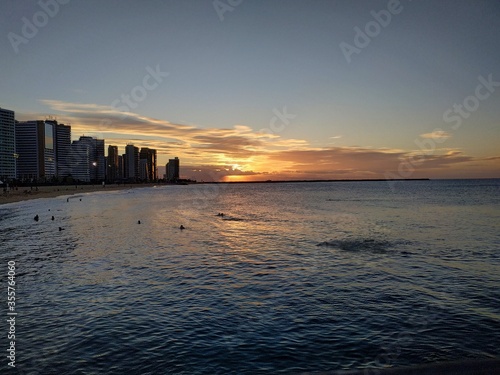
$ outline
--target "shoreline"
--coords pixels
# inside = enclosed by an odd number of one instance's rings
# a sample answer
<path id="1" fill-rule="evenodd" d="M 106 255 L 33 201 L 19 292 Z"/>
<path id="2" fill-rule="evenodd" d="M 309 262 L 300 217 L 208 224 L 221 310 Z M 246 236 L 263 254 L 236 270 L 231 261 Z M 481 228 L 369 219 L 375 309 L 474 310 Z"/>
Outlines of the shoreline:
<path id="1" fill-rule="evenodd" d="M 43 186 L 39 186 L 37 191 L 35 188 L 31 189 L 28 187 L 19 187 L 18 190 L 11 190 L 5 193 L 0 191 L 0 207 L 5 204 L 27 201 L 32 199 L 45 198 L 52 198 L 69 195 L 69 196 L 82 193 L 100 192 L 107 191 L 113 191 L 158 186 L 162 186 L 165 184 L 146 183 L 148 184 L 111 184 L 103 186 L 101 185 L 78 185 L 76 189 L 74 185 L 65 185 Z"/>

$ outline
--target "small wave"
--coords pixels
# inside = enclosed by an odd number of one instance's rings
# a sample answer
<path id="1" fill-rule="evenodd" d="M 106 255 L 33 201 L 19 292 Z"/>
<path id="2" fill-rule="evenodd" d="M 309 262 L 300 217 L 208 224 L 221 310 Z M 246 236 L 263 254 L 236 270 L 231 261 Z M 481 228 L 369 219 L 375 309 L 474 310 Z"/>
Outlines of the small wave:
<path id="1" fill-rule="evenodd" d="M 382 253 L 388 251 L 394 244 L 390 242 L 385 240 L 365 239 L 347 239 L 343 240 L 332 240 L 319 243 L 317 246 L 326 247 L 336 248 L 341 250 L 348 251 L 356 252 L 357 251 Z"/>
<path id="2" fill-rule="evenodd" d="M 225 217 L 221 220 L 228 221 L 244 221 L 246 220 L 242 218 L 232 217 Z"/>

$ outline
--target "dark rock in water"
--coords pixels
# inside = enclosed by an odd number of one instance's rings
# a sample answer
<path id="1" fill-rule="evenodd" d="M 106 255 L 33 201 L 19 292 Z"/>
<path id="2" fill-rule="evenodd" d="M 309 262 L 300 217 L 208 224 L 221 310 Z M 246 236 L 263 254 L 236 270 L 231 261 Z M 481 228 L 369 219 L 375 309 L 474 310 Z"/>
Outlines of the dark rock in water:
<path id="1" fill-rule="evenodd" d="M 38 222 L 39 220 L 39 215 L 37 214 L 34 218 L 34 220 Z"/>
<path id="2" fill-rule="evenodd" d="M 332 240 L 319 243 L 317 246 L 327 247 L 340 249 L 340 250 L 356 252 L 358 251 L 362 252 L 385 253 L 388 249 L 394 245 L 388 241 L 383 240 L 365 239 L 346 239 L 342 240 Z"/>

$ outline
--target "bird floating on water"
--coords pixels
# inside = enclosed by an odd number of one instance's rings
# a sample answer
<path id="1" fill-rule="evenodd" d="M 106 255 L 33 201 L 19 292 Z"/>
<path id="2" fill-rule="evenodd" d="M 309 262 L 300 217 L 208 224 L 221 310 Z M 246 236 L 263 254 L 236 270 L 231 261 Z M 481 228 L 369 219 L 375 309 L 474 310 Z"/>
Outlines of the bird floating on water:
<path id="1" fill-rule="evenodd" d="M 39 215 L 37 214 L 34 218 L 35 221 L 39 221 Z"/>
<path id="2" fill-rule="evenodd" d="M 179 229 L 182 230 L 184 230 L 186 228 L 182 225 L 180 225 Z"/>

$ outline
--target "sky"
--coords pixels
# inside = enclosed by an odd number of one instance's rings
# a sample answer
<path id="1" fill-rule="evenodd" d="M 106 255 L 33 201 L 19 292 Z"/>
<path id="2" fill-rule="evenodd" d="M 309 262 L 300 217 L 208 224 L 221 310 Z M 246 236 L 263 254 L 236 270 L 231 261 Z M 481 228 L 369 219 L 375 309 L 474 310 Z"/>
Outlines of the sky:
<path id="1" fill-rule="evenodd" d="M 246 181 L 251 180 L 421 178 L 500 178 L 500 4 L 497 0 L 399 0 L 380 1 L 272 0 L 104 0 L 1 0 L 0 5 L 0 107 L 15 110 L 17 121 L 52 118 L 72 126 L 73 140 L 85 134 L 105 139 L 107 145 L 118 145 L 122 154 L 126 144 L 157 148 L 159 166 L 176 156 L 181 159 L 181 177 L 202 180 Z"/>

